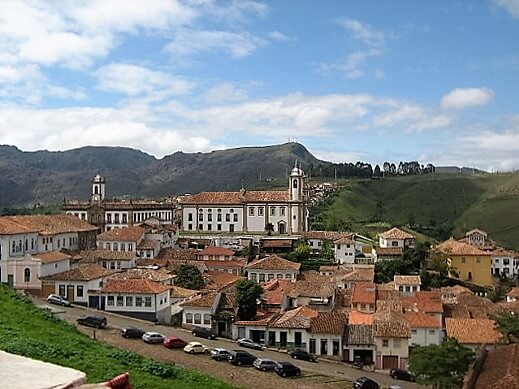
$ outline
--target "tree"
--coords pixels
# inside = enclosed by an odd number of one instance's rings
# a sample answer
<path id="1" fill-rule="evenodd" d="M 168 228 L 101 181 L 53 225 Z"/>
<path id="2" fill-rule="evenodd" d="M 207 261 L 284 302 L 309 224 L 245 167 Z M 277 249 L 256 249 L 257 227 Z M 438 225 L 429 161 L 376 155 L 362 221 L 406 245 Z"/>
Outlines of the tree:
<path id="1" fill-rule="evenodd" d="M 242 320 L 251 320 L 255 317 L 257 309 L 257 303 L 263 292 L 263 290 L 261 286 L 253 281 L 244 279 L 237 282 L 236 287 L 236 301 L 238 305 L 238 317 Z"/>
<path id="2" fill-rule="evenodd" d="M 382 175 L 381 170 L 378 164 L 375 167 L 373 175 L 375 176 L 373 177 L 381 177 Z"/>
<path id="3" fill-rule="evenodd" d="M 200 272 L 196 266 L 192 265 L 188 265 L 184 264 L 177 267 L 176 271 L 177 273 L 177 278 L 175 284 L 179 286 L 187 289 L 198 290 L 202 288 L 205 284 L 204 280 Z"/>
<path id="4" fill-rule="evenodd" d="M 509 341 L 515 342 L 519 342 L 519 316 L 510 314 L 505 314 L 501 315 L 496 315 L 491 318 L 497 323 L 498 329 L 501 333 L 507 337 Z"/>
<path id="5" fill-rule="evenodd" d="M 433 345 L 415 348 L 412 352 L 409 358 L 409 367 L 416 377 L 419 384 L 432 385 L 433 389 L 447 389 L 460 387 L 464 375 L 473 359 L 473 351 L 460 345 L 456 339 L 450 338 L 444 338 L 441 345 Z"/>
<path id="6" fill-rule="evenodd" d="M 308 245 L 304 243 L 300 243 L 296 248 L 295 251 L 295 255 L 298 260 L 304 260 L 309 258 L 311 250 L 309 245 Z"/>
<path id="7" fill-rule="evenodd" d="M 332 260 L 334 257 L 334 250 L 329 242 L 330 241 L 325 240 L 322 245 L 321 250 L 321 257 L 327 260 Z"/>

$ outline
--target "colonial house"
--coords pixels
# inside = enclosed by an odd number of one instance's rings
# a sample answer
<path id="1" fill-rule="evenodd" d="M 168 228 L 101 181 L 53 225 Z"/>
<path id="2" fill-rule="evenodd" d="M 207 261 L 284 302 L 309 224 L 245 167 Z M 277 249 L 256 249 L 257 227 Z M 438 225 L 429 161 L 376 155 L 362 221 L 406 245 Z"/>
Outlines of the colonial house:
<path id="1" fill-rule="evenodd" d="M 315 317 L 311 318 L 310 323 L 310 327 L 308 330 L 308 351 L 311 353 L 336 359 L 341 359 L 344 333 L 347 322 L 347 314 L 340 312 L 321 312 Z"/>
<path id="2" fill-rule="evenodd" d="M 409 354 L 409 340 L 411 337 L 411 331 L 408 323 L 403 315 L 401 305 L 395 301 L 379 301 L 377 303 L 377 310 L 374 315 L 373 324 L 373 332 L 376 351 L 375 367 L 379 369 L 406 368 Z"/>
<path id="3" fill-rule="evenodd" d="M 421 279 L 419 275 L 394 275 L 394 282 L 395 290 L 397 290 L 403 295 L 413 295 L 420 291 Z"/>
<path id="4" fill-rule="evenodd" d="M 246 264 L 246 260 L 237 259 L 232 260 L 223 261 L 219 260 L 207 260 L 203 261 L 204 265 L 206 266 L 208 270 L 216 270 L 239 276 L 242 275 L 244 269 Z"/>
<path id="5" fill-rule="evenodd" d="M 358 360 L 362 361 L 364 364 L 369 365 L 374 363 L 376 349 L 373 336 L 373 314 L 367 314 L 356 311 L 351 311 L 348 316 L 348 323 L 345 330 L 343 346 L 343 357 L 344 361 L 351 362 Z"/>
<path id="6" fill-rule="evenodd" d="M 296 284 L 289 280 L 275 279 L 262 284 L 263 292 L 261 299 L 261 308 L 267 311 L 279 311 L 286 310 L 289 306 L 290 303 L 288 295 L 292 290 Z"/>
<path id="7" fill-rule="evenodd" d="M 99 296 L 93 293 L 100 290 L 103 285 L 103 281 L 108 277 L 112 276 L 114 272 L 106 269 L 96 264 L 87 264 L 82 266 L 59 273 L 48 276 L 42 278 L 42 288 L 44 296 L 52 293 L 57 294 L 67 299 L 71 302 L 75 304 L 97 308 L 100 308 Z"/>
<path id="8" fill-rule="evenodd" d="M 457 241 L 452 238 L 438 245 L 435 249 L 446 256 L 448 263 L 453 270 L 450 275 L 464 281 L 471 282 L 483 286 L 488 286 L 492 285 L 491 268 L 491 253 L 483 251 L 477 247 L 466 243 Z"/>
<path id="9" fill-rule="evenodd" d="M 355 256 L 356 250 L 355 241 L 350 237 L 343 237 L 333 242 L 334 246 L 334 257 L 336 262 L 340 264 L 355 264 Z"/>
<path id="10" fill-rule="evenodd" d="M 171 315 L 170 288 L 160 283 L 143 279 L 109 279 L 103 286 L 100 291 L 101 301 L 101 309 L 111 312 L 132 317 L 150 321 L 158 321 L 162 323 L 171 323 Z"/>
<path id="11" fill-rule="evenodd" d="M 333 242 L 343 238 L 352 238 L 352 234 L 347 232 L 327 231 L 309 231 L 302 234 L 302 238 L 306 240 L 311 250 L 311 254 L 319 254 L 324 246 L 328 244 L 330 249 L 334 248 L 333 247 Z"/>
<path id="12" fill-rule="evenodd" d="M 306 231 L 308 226 L 308 217 L 306 188 L 306 177 L 303 171 L 296 165 L 290 174 L 288 191 L 249 191 L 242 188 L 239 192 L 203 192 L 196 195 L 186 196 L 181 199 L 182 215 L 182 231 L 203 232 L 209 231 L 231 233 L 236 232 L 263 233 L 267 230 L 280 234 L 297 234 Z"/>
<path id="13" fill-rule="evenodd" d="M 228 261 L 234 259 L 235 252 L 227 248 L 219 246 L 207 246 L 201 251 L 197 253 L 197 260 L 211 260 Z"/>
<path id="14" fill-rule="evenodd" d="M 148 239 L 146 238 L 141 240 L 136 247 L 136 251 L 138 256 L 142 258 L 156 258 L 159 253 L 161 249 L 161 241 L 158 239 Z"/>
<path id="15" fill-rule="evenodd" d="M 445 321 L 446 335 L 449 337 L 454 338 L 462 345 L 475 351 L 479 348 L 485 348 L 487 349 L 495 347 L 498 343 L 502 342 L 503 336 L 496 328 L 496 324 L 493 320 L 487 319 L 455 318 L 446 318 Z"/>
<path id="16" fill-rule="evenodd" d="M 134 226 L 130 227 L 112 229 L 97 236 L 97 245 L 99 249 L 102 249 L 114 251 L 124 251 L 135 252 L 137 251 L 137 247 L 144 239 L 146 230 L 142 227 L 138 226 Z"/>
<path id="17" fill-rule="evenodd" d="M 329 276 L 339 289 L 352 289 L 355 284 L 361 282 L 374 282 L 374 265 L 324 265 L 319 267 L 319 274 Z"/>
<path id="18" fill-rule="evenodd" d="M 293 307 L 306 306 L 311 308 L 319 312 L 324 312 L 333 310 L 335 306 L 335 287 L 334 283 L 330 281 L 328 277 L 319 275 L 317 272 L 315 275 L 311 276 L 306 275 L 306 277 L 296 281 L 292 289 L 287 294 L 289 301 L 289 306 Z"/>
<path id="19" fill-rule="evenodd" d="M 261 253 L 268 254 L 278 254 L 287 253 L 292 252 L 295 240 L 293 239 L 285 238 L 281 239 L 268 237 L 269 238 L 260 238 L 260 247 Z"/>
<path id="20" fill-rule="evenodd" d="M 72 200 L 65 200 L 63 206 L 65 212 L 78 218 L 89 222 L 97 227 L 102 231 L 108 231 L 115 228 L 120 228 L 132 226 L 139 224 L 153 218 L 161 224 L 170 225 L 172 224 L 176 203 L 171 201 L 137 200 L 132 199 L 128 200 L 108 200 L 106 197 L 106 181 L 104 177 L 97 175 L 92 179 L 92 192 L 90 201 Z"/>
<path id="21" fill-rule="evenodd" d="M 376 285 L 373 283 L 363 282 L 365 283 L 356 283 L 353 288 L 353 292 L 351 302 L 351 310 L 366 313 L 371 313 L 375 312 L 376 306 L 377 296 Z"/>
<path id="22" fill-rule="evenodd" d="M 511 250 L 507 250 L 503 248 L 499 247 L 491 251 L 491 271 L 494 276 L 515 277 L 519 272 L 519 254 Z"/>
<path id="23" fill-rule="evenodd" d="M 79 261 L 79 265 L 90 263 L 96 263 L 109 270 L 120 270 L 129 269 L 135 267 L 137 263 L 137 257 L 135 252 L 129 251 L 114 251 L 103 249 L 98 249 L 92 250 L 81 251 L 78 255 Z"/>
<path id="24" fill-rule="evenodd" d="M 487 232 L 477 228 L 467 232 L 464 237 L 460 241 L 467 243 L 471 245 L 476 246 L 483 250 L 492 249 L 494 242 L 489 239 Z"/>
<path id="25" fill-rule="evenodd" d="M 375 262 L 386 260 L 390 260 L 401 259 L 403 258 L 403 251 L 402 247 L 374 247 L 372 250 L 372 257 Z"/>
<path id="26" fill-rule="evenodd" d="M 245 269 L 248 279 L 256 282 L 261 283 L 275 279 L 286 279 L 295 281 L 300 270 L 301 264 L 287 260 L 276 255 L 271 255 L 264 258 L 258 259 L 246 265 Z"/>
<path id="27" fill-rule="evenodd" d="M 399 247 L 403 250 L 409 248 L 413 248 L 415 244 L 415 237 L 411 234 L 404 231 L 396 227 L 382 233 L 378 234 L 379 242 L 379 246 L 382 248 L 390 248 Z"/>
<path id="28" fill-rule="evenodd" d="M 437 323 L 443 324 L 443 314 L 444 310 L 442 302 L 440 290 L 436 289 L 429 291 L 423 291 L 417 292 L 413 295 L 403 296 L 400 297 L 400 301 L 403 307 L 404 313 L 411 312 L 425 314 L 436 319 Z"/>
<path id="29" fill-rule="evenodd" d="M 148 280 L 159 283 L 166 286 L 172 286 L 176 277 L 177 276 L 167 269 L 161 268 L 156 269 L 154 268 L 132 268 L 123 270 L 112 275 L 111 279 L 127 279 L 125 280 L 135 279 Z"/>
<path id="30" fill-rule="evenodd" d="M 442 322 L 439 318 L 420 312 L 405 312 L 404 315 L 405 319 L 408 323 L 411 330 L 411 336 L 409 340 L 409 347 L 422 346 L 437 345 L 441 344 L 444 334 L 442 330 Z"/>

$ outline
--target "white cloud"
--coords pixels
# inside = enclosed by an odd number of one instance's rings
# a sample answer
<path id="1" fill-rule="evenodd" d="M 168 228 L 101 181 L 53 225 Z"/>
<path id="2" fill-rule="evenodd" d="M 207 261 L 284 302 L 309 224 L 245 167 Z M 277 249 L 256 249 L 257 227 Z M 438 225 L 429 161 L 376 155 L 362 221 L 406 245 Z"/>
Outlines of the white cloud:
<path id="1" fill-rule="evenodd" d="M 486 105 L 492 101 L 494 97 L 494 93 L 491 89 L 485 88 L 457 88 L 452 90 L 441 99 L 441 107 L 445 109 L 461 109 L 469 107 Z"/>
<path id="2" fill-rule="evenodd" d="M 337 163 L 341 163 L 356 162 L 362 160 L 363 153 L 351 151 L 330 151 L 318 149 L 314 150 L 311 150 L 312 154 L 317 158 L 326 161 Z"/>
<path id="3" fill-rule="evenodd" d="M 153 70 L 140 66 L 130 64 L 118 63 L 113 63 L 102 67 L 95 72 L 98 80 L 98 88 L 106 91 L 122 93 L 133 96 L 155 92 L 160 92 L 165 97 L 172 95 L 184 94 L 189 92 L 193 88 L 193 83 L 183 78 L 171 75 L 164 72 Z"/>
<path id="4" fill-rule="evenodd" d="M 451 124 L 452 118 L 449 116 L 428 111 L 424 108 L 415 104 L 404 103 L 396 109 L 392 110 L 376 115 L 373 120 L 373 124 L 375 128 L 401 128 L 408 132 L 419 132 L 424 130 L 444 128 Z"/>
<path id="5" fill-rule="evenodd" d="M 261 38 L 255 36 L 247 32 L 209 31 L 203 31 L 184 29 L 178 31 L 174 36 L 173 41 L 165 46 L 164 50 L 175 56 L 187 56 L 203 52 L 210 52 L 220 50 L 226 52 L 234 58 L 240 58 L 248 56 L 258 48 L 266 45 L 267 41 Z"/>
<path id="6" fill-rule="evenodd" d="M 363 42 L 367 45 L 371 47 L 379 47 L 383 46 L 384 40 L 384 34 L 380 31 L 374 29 L 368 25 L 361 22 L 357 20 L 350 18 L 343 18 L 338 20 L 339 24 L 340 24 L 347 29 L 353 34 L 354 38 Z"/>
<path id="7" fill-rule="evenodd" d="M 291 41 L 296 40 L 278 31 L 271 31 L 268 35 L 270 39 L 281 41 Z"/>
<path id="8" fill-rule="evenodd" d="M 219 104 L 229 102 L 236 102 L 245 100 L 247 97 L 247 93 L 245 90 L 237 88 L 233 84 L 229 83 L 223 83 L 215 86 L 211 88 L 204 93 L 204 97 L 206 101 L 212 104 Z"/>
<path id="9" fill-rule="evenodd" d="M 504 9 L 512 16 L 516 18 L 519 18 L 519 0 L 495 0 L 493 1 Z"/>

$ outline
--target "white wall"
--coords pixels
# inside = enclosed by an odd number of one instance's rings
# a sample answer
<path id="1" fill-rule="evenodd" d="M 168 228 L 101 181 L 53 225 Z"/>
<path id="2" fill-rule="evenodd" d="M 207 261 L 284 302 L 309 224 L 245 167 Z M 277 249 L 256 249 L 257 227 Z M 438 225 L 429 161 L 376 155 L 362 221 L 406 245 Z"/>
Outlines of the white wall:
<path id="1" fill-rule="evenodd" d="M 196 206 L 183 207 L 182 214 L 182 229 L 185 231 L 197 231 L 199 225 L 202 224 L 202 231 L 209 231 L 208 225 L 211 225 L 211 232 L 217 232 L 221 231 L 226 232 L 230 231 L 230 225 L 234 225 L 234 232 L 241 232 L 243 229 L 243 205 L 233 205 L 231 206 L 201 206 L 197 208 Z M 203 215 L 203 220 L 199 222 L 199 214 Z M 189 214 L 192 214 L 192 221 L 189 221 Z M 221 221 L 218 221 L 218 214 L 221 214 Z M 209 221 L 209 213 L 211 216 L 212 221 Z M 218 230 L 219 223 L 221 226 L 221 230 Z M 227 221 L 227 215 L 229 215 L 229 221 Z M 237 221 L 235 221 L 235 215 L 236 215 Z M 191 224 L 191 229 L 188 228 Z M 264 229 L 263 225 L 262 232 Z"/>
<path id="2" fill-rule="evenodd" d="M 395 247 L 399 247 L 404 248 L 404 240 L 390 239 L 385 239 L 381 237 L 379 237 L 379 246 L 383 248 Z"/>
<path id="3" fill-rule="evenodd" d="M 183 307 L 182 320 L 182 324 L 188 326 L 194 327 L 195 326 L 199 326 L 207 328 L 211 328 L 211 319 L 210 321 L 211 313 L 211 307 L 204 308 L 200 307 L 191 307 L 185 306 Z M 200 315 L 200 323 L 195 323 L 195 315 Z M 192 318 L 191 322 L 187 322 L 187 315 L 189 314 L 193 315 L 190 317 Z M 209 322 L 207 322 L 207 318 L 209 318 Z M 203 320 L 205 315 L 205 321 Z"/>
<path id="4" fill-rule="evenodd" d="M 298 272 L 292 270 L 288 271 L 284 270 L 274 270 L 252 269 L 247 270 L 248 274 L 248 279 L 259 283 L 273 279 L 295 280 L 297 276 Z"/>
<path id="5" fill-rule="evenodd" d="M 343 244 L 339 245 L 334 243 L 334 255 L 336 260 L 341 264 L 355 264 L 355 244 Z"/>
<path id="6" fill-rule="evenodd" d="M 62 290 L 64 287 L 64 297 L 71 301 L 88 304 L 88 290 L 97 290 L 101 288 L 102 284 L 103 278 L 93 280 L 87 281 L 55 281 L 55 294 L 60 294 L 60 286 L 62 286 Z M 68 296 L 68 286 L 72 286 L 70 285 L 74 286 L 74 296 Z M 78 290 L 77 286 L 83 286 L 83 297 L 77 295 Z"/>
<path id="7" fill-rule="evenodd" d="M 420 345 L 418 346 L 439 345 L 442 340 L 444 335 L 442 329 L 438 328 L 411 328 L 411 337 L 409 340 L 409 346 L 413 346 Z"/>
<path id="8" fill-rule="evenodd" d="M 41 264 L 39 277 L 44 277 L 52 275 L 66 271 L 70 269 L 70 261 L 69 259 L 57 262 L 42 264 Z"/>
<path id="9" fill-rule="evenodd" d="M 149 312 L 153 313 L 161 310 L 170 307 L 169 290 L 158 294 L 141 294 L 137 293 L 133 294 L 125 293 L 103 293 L 103 297 L 105 298 L 105 310 L 115 312 L 119 311 L 128 312 Z M 118 307 L 117 303 L 117 296 L 123 296 L 123 305 Z M 143 303 L 141 307 L 136 306 L 136 298 L 141 296 Z M 151 307 L 145 307 L 145 301 L 146 297 L 151 298 Z M 108 305 L 109 296 L 114 296 L 114 305 Z M 132 305 L 127 305 L 126 297 L 133 297 Z M 159 302 L 162 298 L 162 303 Z"/>

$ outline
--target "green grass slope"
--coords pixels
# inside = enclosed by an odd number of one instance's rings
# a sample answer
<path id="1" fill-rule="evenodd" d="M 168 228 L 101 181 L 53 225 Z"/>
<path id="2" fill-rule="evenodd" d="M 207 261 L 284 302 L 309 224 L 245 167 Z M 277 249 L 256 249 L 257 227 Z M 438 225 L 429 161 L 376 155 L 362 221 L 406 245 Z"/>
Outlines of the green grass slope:
<path id="1" fill-rule="evenodd" d="M 435 175 L 413 176 L 371 180 L 349 180 L 342 183 L 343 189 L 334 196 L 326 203 L 316 209 L 312 216 L 312 229 L 349 229 L 367 233 L 371 232 L 364 225 L 380 222 L 386 222 L 393 225 L 408 226 L 426 235 L 436 239 L 446 239 L 452 234 L 460 236 L 470 229 L 477 227 L 485 229 L 499 244 L 519 249 L 519 174 L 450 175 L 434 174 Z"/>
<path id="2" fill-rule="evenodd" d="M 0 349 L 12 353 L 80 370 L 86 373 L 89 382 L 102 382 L 108 380 L 121 373 L 129 371 L 132 386 L 137 389 L 152 388 L 156 389 L 177 388 L 232 388 L 232 386 L 207 376 L 168 364 L 143 357 L 135 353 L 115 348 L 106 344 L 92 340 L 69 324 L 54 317 L 33 305 L 31 301 L 17 294 L 5 286 L 0 285 L 0 306 L 2 310 L 0 317 Z"/>

